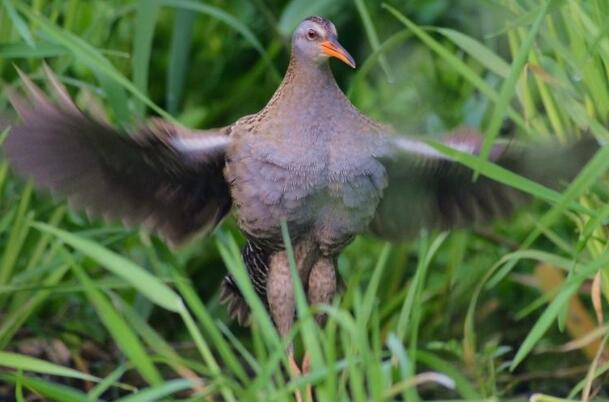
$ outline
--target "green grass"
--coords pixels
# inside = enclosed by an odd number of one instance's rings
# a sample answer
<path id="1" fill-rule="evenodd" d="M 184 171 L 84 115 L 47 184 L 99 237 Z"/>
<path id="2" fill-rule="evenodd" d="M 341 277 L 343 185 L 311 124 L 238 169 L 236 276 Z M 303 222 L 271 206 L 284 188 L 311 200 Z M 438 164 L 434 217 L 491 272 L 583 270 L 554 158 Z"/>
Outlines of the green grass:
<path id="1" fill-rule="evenodd" d="M 301 286 L 297 283 L 298 320 L 289 340 L 280 339 L 246 275 L 239 251 L 243 239 L 230 219 L 213 235 L 174 252 L 154 237 L 105 222 L 90 220 L 13 176 L 6 162 L 0 159 L 0 400 L 24 401 L 36 394 L 52 401 L 151 401 L 155 400 L 286 401 L 312 383 L 318 401 L 519 400 L 554 401 L 609 398 L 609 365 L 599 353 L 590 357 L 579 348 L 569 352 L 547 352 L 569 341 L 570 298 L 579 297 L 593 320 L 600 300 L 606 324 L 609 295 L 607 148 L 603 148 L 575 180 L 559 193 L 506 171 L 480 157 L 464 155 L 434 143 L 438 134 L 462 124 L 477 126 L 486 134 L 486 151 L 508 118 L 522 140 L 550 139 L 564 143 L 588 132 L 603 142 L 609 138 L 609 5 L 605 0 L 492 1 L 412 1 L 244 0 L 85 1 L 1 0 L 0 5 L 0 83 L 20 86 L 13 63 L 39 81 L 44 59 L 83 106 L 93 96 L 116 124 L 130 125 L 149 115 L 159 115 L 193 127 L 221 126 L 262 107 L 275 90 L 287 61 L 290 32 L 302 18 L 315 12 L 335 19 L 342 43 L 358 60 L 356 72 L 332 63 L 341 86 L 360 109 L 409 133 L 428 134 L 432 145 L 482 174 L 536 196 L 536 202 L 529 208 L 480 232 L 424 233 L 416 241 L 391 245 L 364 236 L 357 239 L 339 259 L 343 293 L 332 305 L 308 306 Z M 253 326 L 244 329 L 231 322 L 218 300 L 218 286 L 226 270 L 234 276 L 253 312 Z M 288 375 L 284 347 L 291 340 L 312 353 L 313 371 L 298 379 Z M 544 294 L 534 268 L 544 262 L 564 272 L 565 280 L 555 292 Z M 318 329 L 312 317 L 319 311 L 329 315 L 327 326 Z M 9 111 L 6 94 L 0 91 L 0 115 Z M 594 338 L 607 348 L 607 325 Z M 591 282 L 597 276 L 599 294 L 593 294 Z"/>

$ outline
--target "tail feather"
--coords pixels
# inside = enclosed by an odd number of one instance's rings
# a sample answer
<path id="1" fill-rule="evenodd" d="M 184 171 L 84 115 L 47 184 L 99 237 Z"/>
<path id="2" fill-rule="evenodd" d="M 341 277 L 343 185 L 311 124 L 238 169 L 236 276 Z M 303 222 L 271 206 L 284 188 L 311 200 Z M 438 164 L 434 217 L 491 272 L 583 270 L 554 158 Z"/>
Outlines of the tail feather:
<path id="1" fill-rule="evenodd" d="M 229 313 L 230 318 L 236 321 L 241 326 L 246 327 L 250 325 L 251 315 L 250 309 L 241 293 L 234 283 L 232 276 L 228 275 L 225 278 L 221 288 L 220 298 L 220 302 L 225 305 Z"/>
<path id="2" fill-rule="evenodd" d="M 242 257 L 248 273 L 249 278 L 257 294 L 268 309 L 266 293 L 266 287 L 268 272 L 268 265 L 270 257 L 270 253 L 252 241 L 249 241 L 242 251 Z M 238 322 L 241 326 L 248 326 L 251 321 L 251 313 L 249 305 L 247 304 L 233 277 L 229 274 L 225 278 L 222 285 L 220 297 L 221 303 L 226 305 L 230 317 Z"/>

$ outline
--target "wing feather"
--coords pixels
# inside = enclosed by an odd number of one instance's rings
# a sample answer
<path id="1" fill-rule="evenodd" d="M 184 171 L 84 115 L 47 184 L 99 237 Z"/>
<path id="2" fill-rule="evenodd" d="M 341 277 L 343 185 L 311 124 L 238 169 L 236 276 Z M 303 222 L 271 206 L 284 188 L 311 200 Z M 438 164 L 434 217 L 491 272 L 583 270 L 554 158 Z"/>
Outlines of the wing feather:
<path id="1" fill-rule="evenodd" d="M 121 132 L 104 122 L 86 115 L 73 103 L 66 90 L 53 74 L 47 69 L 48 80 L 53 91 L 54 102 L 24 74 L 19 71 L 27 98 L 23 98 L 14 91 L 9 91 L 11 102 L 21 118 L 21 122 L 13 123 L 4 147 L 5 154 L 16 172 L 32 179 L 38 186 L 67 197 L 71 204 L 93 215 L 112 220 L 120 220 L 130 225 L 140 225 L 158 233 L 172 243 L 182 243 L 196 233 L 213 229 L 232 207 L 228 186 L 223 176 L 225 150 L 230 141 L 230 128 L 194 131 L 157 119 L 152 119 L 130 134 Z"/>
<path id="2" fill-rule="evenodd" d="M 435 229 L 446 229 L 458 227 L 469 227 L 511 214 L 515 208 L 526 202 L 530 197 L 517 190 L 486 177 L 473 181 L 472 170 L 452 160 L 424 142 L 413 138 L 396 136 L 393 140 L 392 152 L 388 156 L 380 158 L 387 171 L 389 184 L 385 190 L 370 228 L 373 233 L 382 238 L 393 240 L 402 240 L 416 235 L 422 228 Z M 555 189 L 573 179 L 600 146 L 594 138 L 586 137 L 569 145 L 545 144 L 530 146 L 512 143 L 494 145 L 490 154 L 490 160 L 518 174 Z M 483 140 L 482 135 L 471 129 L 460 129 L 445 137 L 442 143 L 462 152 L 479 154 Z"/>

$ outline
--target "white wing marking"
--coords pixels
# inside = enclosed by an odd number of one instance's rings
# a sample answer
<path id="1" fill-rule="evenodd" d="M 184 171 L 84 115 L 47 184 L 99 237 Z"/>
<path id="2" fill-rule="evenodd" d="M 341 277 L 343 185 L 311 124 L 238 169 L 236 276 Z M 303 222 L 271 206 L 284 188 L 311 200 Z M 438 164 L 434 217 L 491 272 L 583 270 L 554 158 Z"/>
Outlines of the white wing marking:
<path id="1" fill-rule="evenodd" d="M 399 148 L 404 151 L 428 157 L 449 160 L 453 159 L 441 153 L 431 146 L 424 142 L 405 137 L 397 137 L 394 141 Z M 447 141 L 444 145 L 461 152 L 472 154 L 478 153 L 478 146 L 470 141 L 456 141 Z"/>
<path id="2" fill-rule="evenodd" d="M 177 150 L 184 153 L 209 154 L 223 151 L 230 142 L 230 137 L 223 135 L 204 135 L 177 136 L 170 138 L 170 144 Z"/>

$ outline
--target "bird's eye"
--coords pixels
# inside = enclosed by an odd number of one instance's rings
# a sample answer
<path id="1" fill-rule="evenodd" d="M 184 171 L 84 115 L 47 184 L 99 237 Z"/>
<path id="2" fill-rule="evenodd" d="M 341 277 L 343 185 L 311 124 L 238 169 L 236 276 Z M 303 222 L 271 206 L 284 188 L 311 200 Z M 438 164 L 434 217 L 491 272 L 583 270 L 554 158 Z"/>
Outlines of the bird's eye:
<path id="1" fill-rule="evenodd" d="M 307 33 L 307 37 L 309 40 L 313 40 L 317 38 L 318 36 L 317 32 L 315 30 L 311 29 L 309 29 Z"/>

